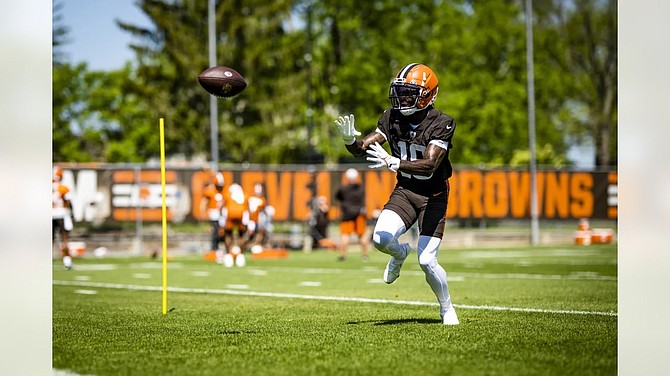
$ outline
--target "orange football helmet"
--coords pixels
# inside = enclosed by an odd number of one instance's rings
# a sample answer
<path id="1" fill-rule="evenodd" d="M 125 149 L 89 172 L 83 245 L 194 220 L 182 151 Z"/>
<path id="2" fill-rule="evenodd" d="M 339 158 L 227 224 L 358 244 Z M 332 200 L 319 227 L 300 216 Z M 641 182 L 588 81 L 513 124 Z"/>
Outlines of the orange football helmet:
<path id="1" fill-rule="evenodd" d="M 425 65 L 416 63 L 412 63 L 405 66 L 398 72 L 391 82 L 390 86 L 389 97 L 392 108 L 399 110 L 403 115 L 408 116 L 433 104 L 438 93 L 438 78 L 430 68 Z"/>

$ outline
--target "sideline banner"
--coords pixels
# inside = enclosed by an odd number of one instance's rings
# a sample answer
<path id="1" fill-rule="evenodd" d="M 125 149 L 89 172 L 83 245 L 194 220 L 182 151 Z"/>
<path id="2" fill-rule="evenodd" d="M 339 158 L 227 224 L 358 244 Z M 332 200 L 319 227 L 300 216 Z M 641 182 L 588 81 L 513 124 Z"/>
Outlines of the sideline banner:
<path id="1" fill-rule="evenodd" d="M 160 169 L 156 166 L 138 166 L 124 167 L 96 165 L 90 167 L 58 164 L 64 168 L 63 183 L 73 191 L 73 211 L 75 221 L 94 223 L 161 220 L 161 192 Z M 457 168 L 450 180 L 451 190 L 446 217 L 452 219 L 530 219 L 530 173 L 526 170 Z M 240 184 L 246 192 L 252 192 L 254 184 L 263 183 L 267 200 L 275 209 L 275 221 L 304 221 L 309 218 L 310 210 L 309 204 L 312 194 L 311 186 L 314 182 L 317 195 L 326 197 L 331 205 L 330 217 L 336 221 L 339 217 L 339 211 L 333 195 L 342 182 L 345 166 L 335 169 L 318 168 L 312 172 L 305 166 L 280 166 L 277 170 L 259 169 L 222 169 L 227 187 L 234 182 Z M 541 219 L 617 219 L 617 171 L 594 172 L 588 171 L 542 170 L 538 172 L 538 206 Z M 211 172 L 205 169 L 189 168 L 173 168 L 166 166 L 166 200 L 168 220 L 178 223 L 208 220 L 203 204 L 202 189 L 210 180 Z M 371 170 L 359 165 L 362 182 L 366 190 L 366 209 L 369 218 L 385 204 L 396 182 L 395 172 Z"/>

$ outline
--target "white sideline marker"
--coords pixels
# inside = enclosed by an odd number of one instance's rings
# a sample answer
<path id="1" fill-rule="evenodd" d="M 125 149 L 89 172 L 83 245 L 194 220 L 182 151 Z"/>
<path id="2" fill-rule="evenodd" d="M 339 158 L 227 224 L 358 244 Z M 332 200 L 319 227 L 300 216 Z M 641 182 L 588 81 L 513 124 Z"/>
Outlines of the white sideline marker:
<path id="1" fill-rule="evenodd" d="M 230 289 L 234 289 L 238 290 L 243 289 L 248 289 L 249 287 L 248 285 L 244 284 L 229 284 L 225 286 Z M 171 290 L 171 288 L 167 289 L 170 290 Z"/>
<path id="2" fill-rule="evenodd" d="M 299 286 L 312 287 L 317 287 L 321 286 L 321 282 L 315 281 L 303 281 L 299 283 Z"/>
<path id="3" fill-rule="evenodd" d="M 96 292 L 98 291 L 94 290 L 78 289 L 74 291 L 74 292 L 78 294 L 89 295 L 94 295 L 98 293 Z"/>
<path id="4" fill-rule="evenodd" d="M 288 298 L 312 300 L 341 301 L 348 301 L 355 302 L 426 306 L 438 306 L 437 302 L 410 301 L 368 298 L 324 296 L 296 294 L 229 290 L 193 288 L 167 287 L 170 292 L 213 294 L 271 297 L 280 298 Z M 617 312 L 582 311 L 570 310 L 560 310 L 529 308 L 504 307 L 496 306 L 481 306 L 454 304 L 455 308 L 486 310 L 518 312 L 533 313 L 566 314 L 583 315 L 618 316 Z M 51 282 L 55 285 L 91 287 L 145 291 L 160 291 L 162 287 L 154 286 L 130 285 L 109 283 L 55 280 Z"/>

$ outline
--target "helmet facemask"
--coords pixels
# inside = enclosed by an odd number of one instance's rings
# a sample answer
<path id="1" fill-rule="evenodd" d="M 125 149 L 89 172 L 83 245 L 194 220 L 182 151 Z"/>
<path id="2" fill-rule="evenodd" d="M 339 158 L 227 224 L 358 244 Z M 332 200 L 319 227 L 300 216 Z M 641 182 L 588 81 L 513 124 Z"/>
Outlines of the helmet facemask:
<path id="1" fill-rule="evenodd" d="M 392 84 L 390 87 L 389 98 L 391 102 L 392 108 L 399 110 L 403 115 L 407 116 L 412 114 L 418 110 L 418 103 L 421 90 L 420 86 L 408 84 Z"/>

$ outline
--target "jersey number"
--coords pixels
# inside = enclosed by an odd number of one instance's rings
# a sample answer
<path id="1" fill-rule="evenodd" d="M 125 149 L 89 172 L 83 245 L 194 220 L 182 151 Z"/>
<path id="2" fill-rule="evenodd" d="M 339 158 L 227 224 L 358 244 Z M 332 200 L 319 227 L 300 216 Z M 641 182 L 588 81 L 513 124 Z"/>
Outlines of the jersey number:
<path id="1" fill-rule="evenodd" d="M 412 161 L 423 158 L 423 153 L 427 147 L 421 145 L 415 144 L 409 144 L 409 154 L 407 144 L 405 141 L 399 141 L 398 144 L 400 151 L 400 159 Z M 432 174 L 428 176 L 415 175 L 407 173 L 401 171 L 402 177 L 415 178 L 419 180 L 426 180 L 431 178 Z"/>

